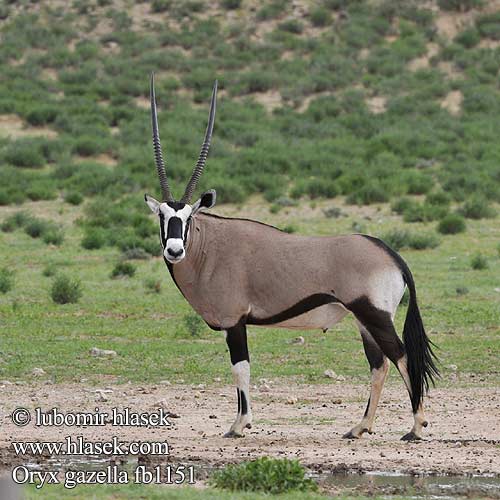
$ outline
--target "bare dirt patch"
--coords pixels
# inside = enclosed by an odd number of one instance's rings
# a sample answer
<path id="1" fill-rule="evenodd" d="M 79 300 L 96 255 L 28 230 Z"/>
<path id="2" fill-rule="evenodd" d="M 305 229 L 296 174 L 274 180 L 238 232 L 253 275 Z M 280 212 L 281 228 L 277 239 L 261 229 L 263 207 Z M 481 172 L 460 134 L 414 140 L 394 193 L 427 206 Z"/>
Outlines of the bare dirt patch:
<path id="1" fill-rule="evenodd" d="M 18 115 L 12 114 L 8 114 L 4 115 L 0 115 L 0 137 L 9 137 L 13 139 L 24 137 L 42 137 L 53 138 L 57 136 L 57 132 L 47 127 L 33 127 L 26 125 L 22 119 Z"/>
<path id="2" fill-rule="evenodd" d="M 456 90 L 448 93 L 441 103 L 441 107 L 446 110 L 452 115 L 456 116 L 460 114 L 461 110 L 461 106 L 463 99 L 463 95 L 460 90 Z"/>
<path id="3" fill-rule="evenodd" d="M 365 409 L 368 386 L 336 382 L 320 385 L 273 384 L 256 386 L 252 391 L 254 425 L 242 439 L 226 439 L 222 436 L 232 422 L 236 408 L 235 393 L 233 386 L 212 387 L 179 385 L 114 385 L 103 387 L 89 387 L 84 384 L 46 384 L 38 382 L 21 385 L 0 385 L 2 392 L 2 408 L 0 444 L 0 469 L 7 469 L 23 460 L 15 456 L 10 446 L 11 441 L 61 441 L 65 435 L 82 436 L 88 440 L 105 440 L 116 434 L 124 441 L 149 440 L 168 440 L 171 453 L 169 460 L 212 465 L 218 465 L 264 456 L 298 458 L 308 467 L 325 471 L 344 466 L 346 470 L 426 473 L 487 473 L 500 474 L 500 459 L 498 452 L 500 429 L 500 389 L 487 387 L 436 389 L 426 403 L 430 426 L 426 429 L 424 441 L 408 443 L 400 441 L 400 437 L 411 428 L 412 422 L 408 399 L 401 385 L 395 383 L 385 388 L 379 408 L 374 434 L 358 440 L 342 440 L 342 434 L 358 422 Z M 103 411 L 130 406 L 131 411 L 153 411 L 163 399 L 163 406 L 180 417 L 171 419 L 172 427 L 152 428 L 124 427 L 112 429 L 105 427 L 35 427 L 33 422 L 25 427 L 16 427 L 8 416 L 17 407 L 50 409 L 54 407 L 67 412 L 93 412 L 96 405 Z M 286 404 L 291 396 L 298 399 L 295 404 Z M 37 457 L 43 462 L 48 457 Z M 102 401 L 102 393 L 107 401 Z"/>

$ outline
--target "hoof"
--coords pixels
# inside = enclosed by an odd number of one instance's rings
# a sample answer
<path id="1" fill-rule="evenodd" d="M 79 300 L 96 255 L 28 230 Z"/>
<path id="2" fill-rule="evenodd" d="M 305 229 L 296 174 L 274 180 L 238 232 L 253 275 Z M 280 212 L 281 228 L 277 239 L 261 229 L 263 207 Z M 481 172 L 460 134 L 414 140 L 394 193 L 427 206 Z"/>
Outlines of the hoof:
<path id="1" fill-rule="evenodd" d="M 342 436 L 345 439 L 359 439 L 359 436 L 357 436 L 353 435 L 351 431 L 350 431 L 346 433 Z"/>
<path id="2" fill-rule="evenodd" d="M 422 438 L 418 436 L 412 431 L 403 436 L 401 439 L 401 440 L 406 441 L 415 441 L 422 440 Z"/>
<path id="3" fill-rule="evenodd" d="M 244 437 L 244 435 L 240 433 L 230 430 L 229 432 L 225 433 L 223 437 L 226 438 L 240 438 Z"/>

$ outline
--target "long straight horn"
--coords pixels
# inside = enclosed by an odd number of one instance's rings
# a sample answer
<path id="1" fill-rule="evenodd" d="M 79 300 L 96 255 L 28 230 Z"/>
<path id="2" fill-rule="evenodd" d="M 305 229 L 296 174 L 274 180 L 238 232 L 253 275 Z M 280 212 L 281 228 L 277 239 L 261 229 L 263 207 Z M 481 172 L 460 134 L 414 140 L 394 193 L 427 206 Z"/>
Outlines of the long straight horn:
<path id="1" fill-rule="evenodd" d="M 167 179 L 160 140 L 159 133 L 157 116 L 156 101 L 154 83 L 154 73 L 151 73 L 150 86 L 151 111 L 152 123 L 153 145 L 156 165 L 159 177 L 163 201 L 175 201 L 171 194 Z"/>
<path id="2" fill-rule="evenodd" d="M 216 109 L 217 88 L 218 84 L 217 79 L 214 84 L 211 100 L 210 110 L 207 128 L 206 130 L 205 137 L 199 156 L 198 160 L 194 169 L 190 180 L 180 201 L 184 203 L 189 203 L 195 189 L 198 181 L 204 169 L 208 154 L 214 125 Z"/>

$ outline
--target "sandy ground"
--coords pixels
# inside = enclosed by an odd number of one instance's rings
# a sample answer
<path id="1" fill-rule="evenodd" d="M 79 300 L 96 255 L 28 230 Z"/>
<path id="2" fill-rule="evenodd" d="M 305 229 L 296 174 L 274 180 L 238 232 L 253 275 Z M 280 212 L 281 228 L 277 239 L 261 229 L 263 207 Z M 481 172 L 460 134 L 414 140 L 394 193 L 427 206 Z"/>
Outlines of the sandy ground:
<path id="1" fill-rule="evenodd" d="M 430 422 L 424 441 L 411 443 L 401 442 L 399 438 L 411 428 L 412 419 L 407 398 L 399 385 L 388 386 L 384 390 L 373 435 L 357 440 L 345 440 L 340 437 L 355 424 L 364 412 L 368 387 L 337 382 L 321 385 L 281 385 L 263 382 L 251 391 L 254 423 L 244 438 L 230 439 L 221 437 L 231 424 L 235 409 L 235 390 L 230 386 L 217 387 L 158 385 L 139 386 L 130 384 L 104 387 L 86 387 L 82 384 L 64 385 L 45 384 L 1 385 L 0 428 L 0 470 L 8 469 L 24 460 L 13 453 L 11 441 L 61 441 L 66 436 L 82 435 L 89 440 L 108 440 L 115 435 L 122 441 L 168 441 L 170 448 L 169 461 L 215 466 L 249 459 L 264 455 L 278 457 L 299 458 L 303 464 L 314 470 L 326 472 L 336 470 L 463 474 L 486 473 L 500 474 L 500 389 L 488 387 L 449 389 L 434 389 L 427 401 L 427 415 Z M 54 407 L 67 412 L 93 411 L 96 406 L 102 411 L 128 406 L 134 411 L 153 411 L 159 403 L 179 417 L 170 419 L 172 426 L 168 428 L 110 427 L 35 427 L 33 421 L 25 427 L 16 427 L 9 416 L 15 407 L 23 406 L 31 410 L 39 406 L 45 411 Z M 45 458 L 39 456 L 35 461 L 44 462 Z"/>

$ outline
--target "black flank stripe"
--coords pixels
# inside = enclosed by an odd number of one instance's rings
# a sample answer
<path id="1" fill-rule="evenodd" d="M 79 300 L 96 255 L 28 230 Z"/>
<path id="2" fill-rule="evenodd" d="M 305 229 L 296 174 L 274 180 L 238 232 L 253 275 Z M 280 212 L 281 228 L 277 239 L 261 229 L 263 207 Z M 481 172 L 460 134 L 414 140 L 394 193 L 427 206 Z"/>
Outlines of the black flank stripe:
<path id="1" fill-rule="evenodd" d="M 341 301 L 331 294 L 322 293 L 318 293 L 305 298 L 289 308 L 268 318 L 256 318 L 251 315 L 248 316 L 247 320 L 247 324 L 264 325 L 280 323 L 305 313 L 323 305 L 331 303 L 341 303 Z"/>

